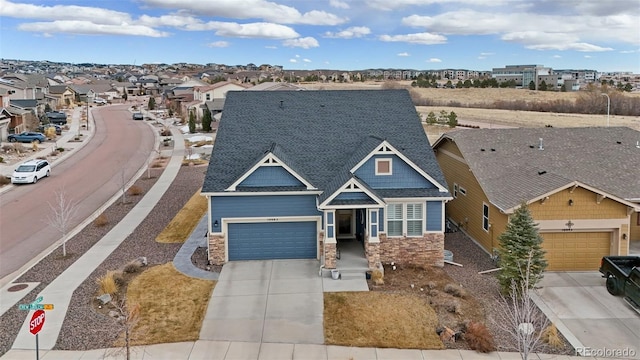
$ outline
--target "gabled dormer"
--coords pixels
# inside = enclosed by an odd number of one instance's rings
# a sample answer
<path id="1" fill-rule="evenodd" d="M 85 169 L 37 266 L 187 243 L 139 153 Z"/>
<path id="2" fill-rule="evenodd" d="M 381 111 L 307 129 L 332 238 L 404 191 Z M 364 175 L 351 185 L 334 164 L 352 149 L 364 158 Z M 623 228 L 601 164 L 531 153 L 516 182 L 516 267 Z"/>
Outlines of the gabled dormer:
<path id="1" fill-rule="evenodd" d="M 419 188 L 424 189 L 436 189 L 440 192 L 448 192 L 447 188 L 438 182 L 396 148 L 391 145 L 387 140 L 382 140 L 378 146 L 354 166 L 349 171 L 362 180 L 373 189 Z"/>
<path id="2" fill-rule="evenodd" d="M 356 177 L 353 176 L 323 201 L 318 207 L 322 209 L 334 209 L 347 208 L 351 209 L 356 208 L 369 208 L 373 205 L 378 205 L 382 207 L 386 204 L 376 192 L 370 188 L 363 182 Z"/>
<path id="3" fill-rule="evenodd" d="M 287 163 L 281 158 L 285 156 L 282 150 L 277 144 L 273 144 L 269 150 L 249 169 L 232 184 L 225 191 L 236 191 L 244 189 L 248 190 L 260 188 L 268 188 L 284 190 L 290 189 L 293 190 L 317 190 L 314 186 L 301 175 L 298 171 L 294 170 L 294 166 Z M 281 157 L 275 154 L 280 153 Z"/>

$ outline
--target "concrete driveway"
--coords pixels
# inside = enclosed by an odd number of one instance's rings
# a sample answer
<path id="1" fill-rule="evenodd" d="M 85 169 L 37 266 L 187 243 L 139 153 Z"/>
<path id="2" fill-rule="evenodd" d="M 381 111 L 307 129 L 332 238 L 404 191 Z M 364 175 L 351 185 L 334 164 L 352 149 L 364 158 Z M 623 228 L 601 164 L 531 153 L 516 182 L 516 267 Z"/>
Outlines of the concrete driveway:
<path id="1" fill-rule="evenodd" d="M 217 284 L 214 289 L 200 333 L 200 340 L 212 340 L 309 344 L 324 344 L 323 323 L 323 293 L 322 278 L 318 276 L 318 262 L 314 260 L 270 260 L 264 261 L 229 262 L 223 267 Z"/>
<path id="2" fill-rule="evenodd" d="M 621 297 L 615 297 L 609 294 L 605 287 L 605 281 L 598 272 L 554 272 L 545 274 L 541 284 L 542 288 L 533 297 L 538 305 L 578 351 L 582 348 L 586 350 L 583 355 L 597 355 L 601 357 L 627 357 L 640 359 L 640 316 L 625 303 Z M 627 350 L 627 354 L 611 354 L 607 356 L 602 353 L 589 353 L 589 349 L 593 351 L 604 351 Z"/>

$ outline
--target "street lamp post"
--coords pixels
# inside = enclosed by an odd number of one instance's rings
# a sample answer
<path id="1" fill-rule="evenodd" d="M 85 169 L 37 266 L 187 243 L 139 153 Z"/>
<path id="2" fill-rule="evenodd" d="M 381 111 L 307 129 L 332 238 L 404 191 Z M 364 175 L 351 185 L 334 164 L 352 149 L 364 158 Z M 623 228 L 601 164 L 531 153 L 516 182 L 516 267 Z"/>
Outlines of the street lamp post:
<path id="1" fill-rule="evenodd" d="M 608 94 L 604 93 L 600 94 L 607 97 L 607 127 L 609 127 L 610 121 L 610 98 Z"/>

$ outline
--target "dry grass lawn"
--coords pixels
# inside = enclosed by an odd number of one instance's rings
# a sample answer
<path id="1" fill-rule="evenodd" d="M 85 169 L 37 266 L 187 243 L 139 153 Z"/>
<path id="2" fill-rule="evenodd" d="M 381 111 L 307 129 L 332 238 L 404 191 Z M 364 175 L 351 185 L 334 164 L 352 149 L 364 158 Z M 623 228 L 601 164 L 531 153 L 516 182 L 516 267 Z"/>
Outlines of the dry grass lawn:
<path id="1" fill-rule="evenodd" d="M 198 190 L 172 220 L 156 238 L 156 241 L 160 243 L 183 243 L 187 239 L 198 223 L 205 214 L 208 208 L 206 198 L 200 194 L 200 190 Z"/>
<path id="2" fill-rule="evenodd" d="M 194 341 L 198 339 L 201 326 L 215 282 L 187 277 L 176 270 L 172 263 L 167 263 L 149 269 L 138 276 L 128 285 L 127 294 L 127 301 L 130 308 L 134 303 L 140 306 L 139 320 L 134 329 L 132 336 L 132 345 L 140 345 L 188 341 Z"/>
<path id="3" fill-rule="evenodd" d="M 444 346 L 436 332 L 438 321 L 437 315 L 425 300 L 413 295 L 376 292 L 340 292 L 340 293 L 324 293 L 324 328 L 326 344 L 347 346 L 388 348 L 443 349 Z"/>

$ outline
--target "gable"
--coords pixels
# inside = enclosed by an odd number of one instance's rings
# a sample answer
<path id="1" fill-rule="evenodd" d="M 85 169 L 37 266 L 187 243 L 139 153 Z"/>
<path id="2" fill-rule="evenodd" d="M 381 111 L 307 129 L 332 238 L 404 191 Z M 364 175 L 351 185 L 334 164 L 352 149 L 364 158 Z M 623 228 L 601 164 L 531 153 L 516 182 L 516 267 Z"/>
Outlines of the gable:
<path id="1" fill-rule="evenodd" d="M 303 183 L 281 166 L 263 166 L 256 169 L 240 183 L 237 187 L 296 187 L 307 188 Z"/>
<path id="2" fill-rule="evenodd" d="M 435 188 L 436 186 L 403 160 L 396 155 L 375 155 L 370 158 L 356 170 L 355 175 L 366 183 L 373 189 L 415 188 Z M 384 175 L 376 174 L 376 160 L 390 160 L 390 175 Z"/>
<path id="3" fill-rule="evenodd" d="M 326 198 L 319 206 L 319 208 L 338 208 L 345 207 L 349 208 L 366 207 L 373 204 L 384 206 L 385 202 L 368 187 L 353 176 L 336 191 Z"/>

